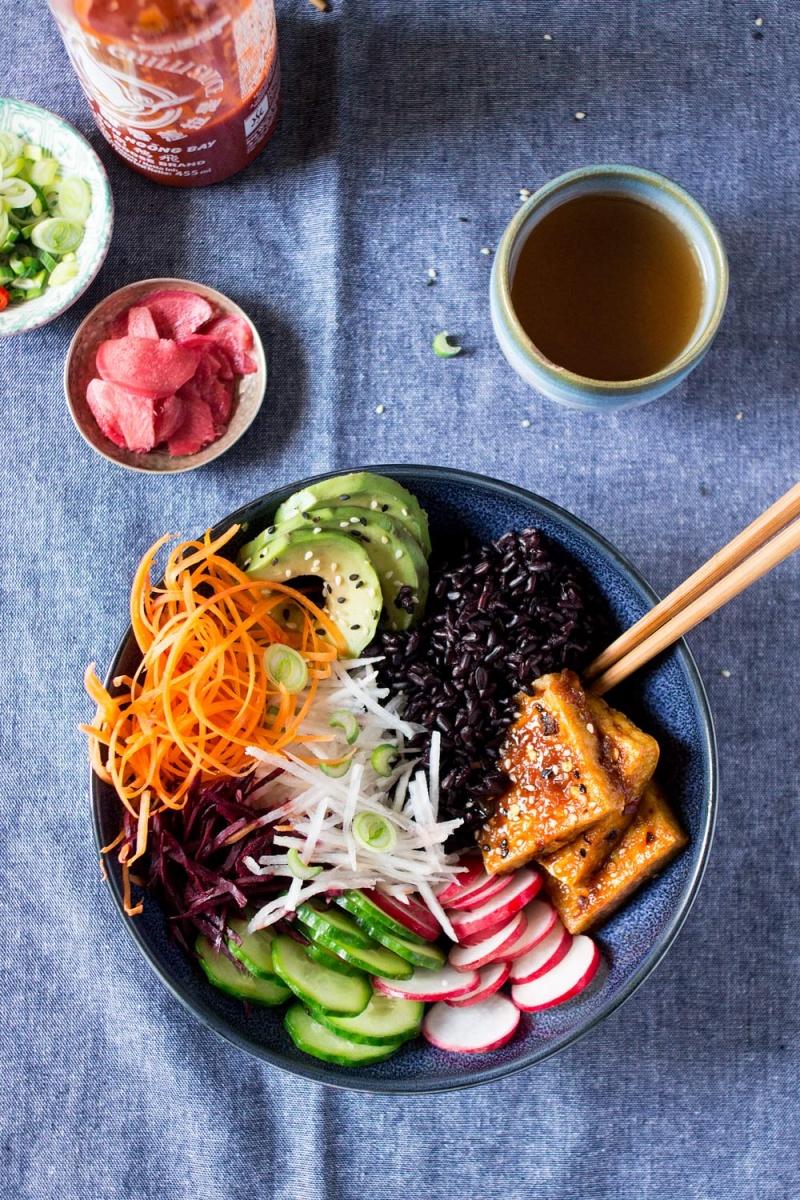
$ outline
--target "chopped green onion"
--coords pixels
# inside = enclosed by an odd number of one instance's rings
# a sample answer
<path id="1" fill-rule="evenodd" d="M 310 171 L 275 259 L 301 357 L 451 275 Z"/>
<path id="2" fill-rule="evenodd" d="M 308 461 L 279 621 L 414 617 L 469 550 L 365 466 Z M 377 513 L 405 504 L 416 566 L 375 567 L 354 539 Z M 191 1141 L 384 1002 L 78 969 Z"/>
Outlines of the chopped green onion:
<path id="1" fill-rule="evenodd" d="M 305 863 L 301 858 L 297 849 L 293 847 L 287 851 L 287 861 L 291 874 L 296 878 L 303 880 L 308 880 L 314 878 L 322 872 L 323 868 L 321 865 L 312 866 Z"/>
<path id="2" fill-rule="evenodd" d="M 331 763 L 324 761 L 320 763 L 320 769 L 322 773 L 331 778 L 340 778 L 347 774 L 351 765 L 351 759 L 347 757 L 344 761 Z"/>
<path id="3" fill-rule="evenodd" d="M 41 147 L 33 143 L 26 143 L 23 147 L 23 156 L 28 160 L 32 162 L 40 161 L 43 158 L 44 152 Z"/>
<path id="4" fill-rule="evenodd" d="M 50 255 L 46 250 L 42 250 L 39 256 L 39 260 L 44 268 L 51 273 L 57 265 L 57 260 Z"/>
<path id="5" fill-rule="evenodd" d="M 397 843 L 397 833 L 395 827 L 387 818 L 375 813 L 362 811 L 354 817 L 352 825 L 352 833 L 355 840 L 363 849 L 372 851 L 376 853 L 389 853 Z"/>
<path id="6" fill-rule="evenodd" d="M 0 183 L 0 199 L 11 209 L 28 208 L 36 198 L 36 191 L 30 184 L 19 178 L 4 178 Z"/>
<path id="7" fill-rule="evenodd" d="M 308 670 L 306 662 L 298 651 L 281 643 L 275 643 L 267 649 L 264 655 L 264 667 L 269 680 L 275 685 L 283 688 L 291 694 L 297 693 L 307 686 L 308 678 Z"/>
<path id="8" fill-rule="evenodd" d="M 445 331 L 435 335 L 432 343 L 432 347 L 434 351 L 439 357 L 448 358 L 456 356 L 460 354 L 462 350 L 461 345 L 456 342 L 451 342 L 449 334 Z"/>
<path id="9" fill-rule="evenodd" d="M 78 177 L 72 176 L 61 181 L 58 192 L 58 212 L 61 217 L 74 222 L 84 223 L 88 217 L 91 209 L 92 198 L 89 186 L 84 180 Z"/>
<path id="10" fill-rule="evenodd" d="M 57 160 L 52 157 L 44 157 L 37 161 L 33 162 L 28 166 L 27 175 L 30 182 L 40 188 L 48 187 L 54 183 L 58 174 L 59 165 Z"/>
<path id="11" fill-rule="evenodd" d="M 341 729 L 345 735 L 345 739 L 348 745 L 354 744 L 358 737 L 360 732 L 360 727 L 353 713 L 348 710 L 341 709 L 332 713 L 328 724 L 333 728 Z"/>
<path id="12" fill-rule="evenodd" d="M 371 756 L 371 765 L 378 775 L 385 777 L 391 776 L 394 763 L 398 756 L 398 750 L 396 745 L 384 743 L 376 747 Z"/>
<path id="13" fill-rule="evenodd" d="M 78 273 L 78 266 L 76 262 L 59 262 L 52 270 L 47 284 L 52 287 L 62 286 L 76 277 Z"/>
<path id="14" fill-rule="evenodd" d="M 25 160 L 20 156 L 11 162 L 6 164 L 1 169 L 3 179 L 10 179 L 19 175 L 25 165 Z"/>
<path id="15" fill-rule="evenodd" d="M 0 131 L 0 168 L 2 168 L 4 177 L 7 177 L 6 168 L 22 155 L 23 148 L 23 144 L 21 139 L 16 135 L 8 131 Z"/>
<path id="16" fill-rule="evenodd" d="M 31 236 L 33 243 L 36 247 L 58 255 L 75 250 L 79 246 L 83 236 L 83 227 L 69 220 L 58 218 L 47 218 L 36 226 Z"/>

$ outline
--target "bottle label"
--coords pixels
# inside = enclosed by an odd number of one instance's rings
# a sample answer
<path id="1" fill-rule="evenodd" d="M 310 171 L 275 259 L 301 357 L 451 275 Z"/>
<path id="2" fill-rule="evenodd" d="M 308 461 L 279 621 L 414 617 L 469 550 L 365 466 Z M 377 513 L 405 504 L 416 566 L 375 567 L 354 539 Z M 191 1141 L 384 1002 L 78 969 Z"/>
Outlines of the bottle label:
<path id="1" fill-rule="evenodd" d="M 98 38 L 76 21 L 60 24 L 63 38 L 80 82 L 93 110 L 98 126 L 113 148 L 133 166 L 151 177 L 204 183 L 228 176 L 248 161 L 268 139 L 277 117 L 280 76 L 273 0 L 253 0 L 235 20 L 224 14 L 194 38 L 186 38 L 154 48 Z"/>

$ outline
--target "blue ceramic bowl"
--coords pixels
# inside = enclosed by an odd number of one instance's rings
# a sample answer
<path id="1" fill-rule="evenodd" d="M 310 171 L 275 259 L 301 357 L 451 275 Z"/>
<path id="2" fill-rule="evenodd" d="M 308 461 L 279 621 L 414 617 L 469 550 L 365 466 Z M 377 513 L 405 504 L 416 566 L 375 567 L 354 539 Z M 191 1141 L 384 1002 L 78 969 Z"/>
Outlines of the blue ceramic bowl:
<path id="1" fill-rule="evenodd" d="M 107 862 L 110 893 L 130 934 L 166 986 L 201 1022 L 251 1054 L 298 1075 L 335 1086 L 368 1092 L 422 1093 L 455 1089 L 501 1078 L 547 1058 L 588 1033 L 644 981 L 674 941 L 699 887 L 710 847 L 716 806 L 717 764 L 713 726 L 702 682 L 687 647 L 682 642 L 612 694 L 612 700 L 660 740 L 660 778 L 692 840 L 689 846 L 660 877 L 646 885 L 597 935 L 607 966 L 593 986 L 573 1001 L 522 1019 L 516 1038 L 502 1049 L 482 1055 L 457 1055 L 439 1051 L 421 1040 L 407 1044 L 394 1057 L 379 1065 L 353 1070 L 323 1063 L 296 1050 L 283 1028 L 282 1010 L 260 1009 L 247 1015 L 243 1005 L 210 986 L 196 966 L 169 940 L 163 914 L 153 899 L 147 897 L 143 914 L 131 920 L 123 915 L 121 878 L 113 855 Z M 509 530 L 535 526 L 584 567 L 606 605 L 612 623 L 622 630 L 650 609 L 656 597 L 638 573 L 608 542 L 562 509 L 519 488 L 443 467 L 381 466 L 367 468 L 393 477 L 413 490 L 429 513 L 434 546 L 466 531 L 480 539 L 495 538 Z M 121 807 L 110 788 L 92 776 L 91 787 L 95 833 L 99 847 L 112 841 L 118 831 Z M 263 496 L 218 523 L 217 533 L 236 521 L 257 528 L 267 524 L 279 503 L 314 480 L 304 480 Z M 132 673 L 140 656 L 128 629 L 108 673 L 107 687 L 114 675 Z"/>
<path id="2" fill-rule="evenodd" d="M 639 167 L 620 165 L 586 166 L 560 176 L 544 185 L 520 208 L 505 231 L 496 252 L 490 284 L 490 312 L 498 342 L 509 363 L 525 381 L 551 399 L 568 406 L 597 411 L 609 411 L 643 404 L 661 396 L 681 382 L 701 361 L 709 349 L 724 313 L 728 289 L 727 257 L 719 233 L 707 212 L 689 193 L 669 179 Z M 548 359 L 533 343 L 518 320 L 511 301 L 511 288 L 522 247 L 534 226 L 557 207 L 577 197 L 588 195 L 614 195 L 637 200 L 659 210 L 681 230 L 695 252 L 703 281 L 704 299 L 697 325 L 684 351 L 667 367 L 645 378 L 620 381 L 594 380 L 574 373 Z"/>

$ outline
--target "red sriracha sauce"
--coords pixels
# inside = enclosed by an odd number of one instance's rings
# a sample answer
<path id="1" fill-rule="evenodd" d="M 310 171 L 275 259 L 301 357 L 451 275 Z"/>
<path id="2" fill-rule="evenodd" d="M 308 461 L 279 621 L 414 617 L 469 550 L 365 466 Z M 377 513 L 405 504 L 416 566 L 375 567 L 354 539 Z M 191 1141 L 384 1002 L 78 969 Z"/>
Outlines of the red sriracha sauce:
<path id="1" fill-rule="evenodd" d="M 197 186 L 222 181 L 245 167 L 255 158 L 273 133 L 280 109 L 280 74 L 273 0 L 50 0 L 72 62 L 100 129 L 114 150 L 138 173 L 170 186 Z"/>

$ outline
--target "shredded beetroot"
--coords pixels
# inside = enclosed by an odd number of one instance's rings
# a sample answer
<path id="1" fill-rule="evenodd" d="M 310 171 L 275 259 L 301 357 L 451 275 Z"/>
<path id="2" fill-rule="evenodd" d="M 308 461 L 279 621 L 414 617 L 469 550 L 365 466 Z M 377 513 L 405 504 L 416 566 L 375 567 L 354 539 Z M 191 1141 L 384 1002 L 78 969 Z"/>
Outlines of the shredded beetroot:
<path id="1" fill-rule="evenodd" d="M 224 944 L 227 936 L 239 940 L 228 927 L 229 918 L 240 915 L 249 905 L 258 906 L 285 885 L 285 881 L 252 874 L 242 860 L 251 855 L 256 861 L 272 846 L 273 828 L 263 810 L 254 809 L 248 798 L 254 786 L 252 779 L 222 779 L 192 787 L 182 810 L 164 810 L 151 819 L 148 848 L 149 884 L 167 911 L 177 941 L 191 952 L 197 933 L 207 936 L 217 950 L 230 956 Z M 131 819 L 125 837 L 135 846 L 137 824 Z"/>

